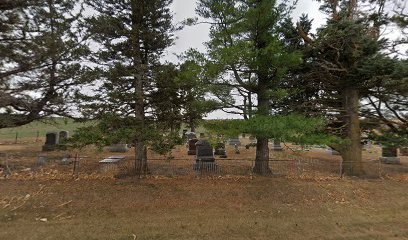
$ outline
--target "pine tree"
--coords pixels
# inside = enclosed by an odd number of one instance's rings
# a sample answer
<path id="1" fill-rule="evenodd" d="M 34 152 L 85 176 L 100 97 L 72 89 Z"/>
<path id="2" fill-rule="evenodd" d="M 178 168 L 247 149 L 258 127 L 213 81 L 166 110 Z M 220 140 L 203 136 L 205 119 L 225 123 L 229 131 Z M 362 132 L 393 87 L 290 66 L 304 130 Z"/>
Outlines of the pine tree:
<path id="1" fill-rule="evenodd" d="M 162 71 L 154 71 L 160 64 L 159 60 L 165 49 L 173 43 L 173 34 L 172 17 L 169 8 L 172 0 L 115 0 L 88 0 L 87 3 L 96 10 L 97 14 L 88 19 L 89 30 L 93 35 L 93 39 L 101 48 L 95 53 L 94 60 L 99 65 L 100 79 L 100 85 L 94 95 L 87 98 L 93 102 L 84 106 L 84 110 L 88 110 L 89 116 L 101 120 L 100 125 L 108 137 L 116 137 L 116 140 L 131 141 L 135 146 L 136 166 L 135 170 L 138 175 L 148 171 L 147 164 L 146 147 L 149 141 L 162 134 L 154 130 L 157 123 L 155 116 L 162 115 L 161 113 L 152 111 L 163 108 L 156 102 L 153 106 L 151 101 L 152 93 L 155 87 L 160 87 L 161 82 L 156 82 Z M 163 102 L 169 99 L 162 99 Z"/>
<path id="2" fill-rule="evenodd" d="M 371 9 L 364 6 L 365 1 L 349 0 L 343 1 L 322 1 L 321 10 L 329 15 L 327 23 L 317 31 L 315 38 L 308 37 L 302 27 L 298 27 L 300 35 L 309 46 L 306 56 L 305 64 L 309 70 L 303 74 L 314 87 L 317 94 L 313 97 L 317 108 L 325 112 L 331 121 L 331 132 L 347 140 L 345 143 L 333 147 L 337 149 L 342 154 L 344 171 L 350 175 L 360 175 L 364 174 L 362 159 L 362 130 L 361 119 L 364 115 L 360 104 L 368 97 L 373 94 L 373 90 L 381 78 L 386 79 L 394 72 L 394 60 L 382 53 L 388 40 L 380 37 L 379 32 L 382 26 L 387 24 L 387 16 L 384 11 L 385 1 L 371 1 Z M 380 87 L 385 86 L 383 81 Z"/>
<path id="3" fill-rule="evenodd" d="M 82 10 L 75 2 L 66 0 L 42 0 L 40 1 L 6 1 L 1 7 L 10 9 L 1 13 L 6 20 L 0 24 L 1 31 L 0 49 L 2 60 L 0 64 L 0 109 L 4 112 L 0 116 L 0 128 L 18 126 L 55 114 L 60 115 L 65 115 L 70 107 L 69 101 L 72 97 L 73 90 L 78 85 L 82 70 L 80 62 L 82 56 L 87 54 L 87 48 L 84 44 L 85 36 L 81 35 L 79 27 L 79 20 L 81 16 Z"/>
<path id="4" fill-rule="evenodd" d="M 246 96 L 246 103 L 241 109 L 245 111 L 247 115 L 265 117 L 273 114 L 272 103 L 282 92 L 279 86 L 280 82 L 286 74 L 288 70 L 297 66 L 301 63 L 301 56 L 299 52 L 288 52 L 281 41 L 280 34 L 277 30 L 280 23 L 290 10 L 290 6 L 279 4 L 275 0 L 200 0 L 197 10 L 198 14 L 211 24 L 210 36 L 211 40 L 207 43 L 209 59 L 212 65 L 211 70 L 215 80 L 214 84 L 221 84 L 238 88 L 242 95 Z M 271 172 L 269 166 L 269 156 L 268 137 L 260 135 L 257 137 L 256 156 L 254 172 L 258 174 L 267 174 Z M 256 96 L 256 105 L 247 101 L 252 101 L 252 96 Z"/>

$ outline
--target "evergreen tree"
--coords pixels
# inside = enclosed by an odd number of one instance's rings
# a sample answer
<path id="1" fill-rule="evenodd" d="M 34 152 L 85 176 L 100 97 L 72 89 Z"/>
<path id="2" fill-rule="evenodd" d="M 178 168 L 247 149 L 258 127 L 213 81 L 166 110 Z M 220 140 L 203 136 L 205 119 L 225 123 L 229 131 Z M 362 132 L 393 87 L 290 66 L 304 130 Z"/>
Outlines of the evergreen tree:
<path id="1" fill-rule="evenodd" d="M 162 102 L 170 100 L 162 98 L 160 104 L 156 101 L 152 102 L 153 90 L 158 87 L 159 91 L 163 90 L 161 84 L 166 84 L 166 80 L 159 80 L 163 76 L 163 71 L 174 71 L 170 67 L 159 69 L 161 55 L 165 49 L 173 43 L 173 34 L 172 17 L 169 8 L 172 0 L 90 0 L 86 0 L 88 4 L 96 10 L 97 14 L 88 19 L 89 30 L 93 35 L 93 39 L 100 47 L 93 58 L 99 66 L 98 70 L 100 74 L 99 85 L 93 96 L 86 98 L 92 102 L 82 107 L 89 117 L 100 119 L 100 128 L 108 138 L 116 138 L 116 141 L 130 141 L 135 144 L 136 168 L 136 173 L 140 174 L 148 171 L 147 165 L 146 146 L 153 139 L 165 135 L 157 131 L 158 123 L 155 118 L 164 116 Z"/>
<path id="2" fill-rule="evenodd" d="M 290 11 L 290 7 L 285 4 L 279 4 L 274 0 L 200 0 L 197 9 L 197 13 L 211 24 L 210 36 L 211 40 L 207 43 L 209 59 L 211 66 L 209 70 L 214 79 L 213 84 L 235 87 L 246 97 L 247 102 L 241 108 L 250 116 L 254 115 L 262 117 L 269 116 L 275 112 L 271 109 L 273 101 L 284 93 L 279 87 L 280 82 L 290 69 L 298 66 L 301 62 L 301 56 L 299 52 L 288 52 L 281 41 L 281 35 L 277 30 L 280 23 Z M 268 137 L 258 134 L 257 140 L 255 165 L 253 171 L 258 174 L 270 174 Z M 256 96 L 256 105 L 247 103 L 252 100 L 252 96 Z"/>
<path id="3" fill-rule="evenodd" d="M 387 39 L 381 38 L 379 34 L 381 27 L 385 26 L 388 22 L 387 16 L 384 10 L 385 1 L 370 1 L 371 7 L 369 8 L 363 4 L 367 1 L 346 0 L 342 1 L 322 1 L 321 10 L 329 15 L 327 23 L 317 31 L 315 38 L 308 36 L 302 27 L 298 26 L 299 34 L 309 46 L 306 52 L 305 69 L 309 69 L 302 76 L 307 79 L 314 88 L 316 94 L 309 97 L 314 100 L 315 108 L 324 111 L 331 121 L 330 131 L 347 140 L 342 144 L 334 146 L 342 155 L 344 171 L 350 175 L 360 175 L 364 174 L 362 162 L 362 129 L 361 118 L 368 116 L 363 114 L 361 104 L 368 98 L 373 95 L 376 86 L 382 88 L 386 86 L 386 82 L 395 71 L 395 60 L 382 53 L 387 45 Z"/>
<path id="4" fill-rule="evenodd" d="M 18 126 L 55 114 L 64 115 L 70 107 L 69 101 L 72 97 L 73 90 L 77 85 L 81 75 L 82 67 L 79 63 L 83 55 L 87 53 L 87 48 L 84 44 L 85 36 L 81 35 L 79 27 L 79 20 L 81 16 L 82 10 L 75 2 L 66 0 L 41 0 L 37 1 L 6 1 L 0 7 L 7 9 L 0 13 L 5 21 L 0 24 L 1 35 L 0 40 L 0 53 L 1 57 L 0 68 L 0 128 Z"/>

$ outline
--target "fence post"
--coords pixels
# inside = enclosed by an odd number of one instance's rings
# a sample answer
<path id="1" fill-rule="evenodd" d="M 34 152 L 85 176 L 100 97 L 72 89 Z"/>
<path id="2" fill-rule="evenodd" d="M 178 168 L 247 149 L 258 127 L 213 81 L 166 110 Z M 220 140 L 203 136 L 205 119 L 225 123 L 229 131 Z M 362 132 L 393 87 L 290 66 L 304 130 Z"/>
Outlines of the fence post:
<path id="1" fill-rule="evenodd" d="M 16 132 L 15 140 L 15 144 L 17 144 L 18 140 L 18 132 Z"/>

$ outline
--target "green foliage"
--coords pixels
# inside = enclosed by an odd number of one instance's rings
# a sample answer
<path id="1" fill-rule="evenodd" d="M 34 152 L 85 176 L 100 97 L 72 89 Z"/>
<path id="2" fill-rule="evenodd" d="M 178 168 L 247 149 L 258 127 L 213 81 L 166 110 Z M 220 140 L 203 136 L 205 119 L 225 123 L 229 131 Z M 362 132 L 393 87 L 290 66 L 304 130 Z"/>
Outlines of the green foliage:
<path id="1" fill-rule="evenodd" d="M 235 109 L 246 118 L 250 118 L 256 106 L 251 100 L 253 96 L 258 98 L 258 105 L 263 105 L 263 107 L 258 106 L 258 114 L 269 115 L 268 102 L 280 102 L 289 92 L 281 83 L 287 75 L 289 71 L 298 67 L 302 62 L 302 53 L 294 49 L 289 50 L 282 40 L 282 35 L 279 31 L 281 24 L 289 15 L 293 8 L 286 0 L 279 4 L 273 0 L 254 1 L 250 0 L 221 1 L 215 0 L 200 0 L 197 9 L 198 15 L 212 22 L 210 33 L 211 40 L 207 43 L 208 53 L 206 68 L 208 81 L 215 86 L 223 86 L 226 91 L 213 91 L 214 95 L 222 102 L 225 108 Z M 243 101 L 235 101 L 237 97 Z M 235 94 L 235 98 L 230 97 Z"/>
<path id="2" fill-rule="evenodd" d="M 322 118 L 310 118 L 299 115 L 290 115 L 286 116 L 256 116 L 246 121 L 242 120 L 216 120 L 206 121 L 204 124 L 205 128 L 209 130 L 213 134 L 222 134 L 228 136 L 236 136 L 242 133 L 246 133 L 256 136 L 257 138 L 278 139 L 289 142 L 293 142 L 301 144 L 320 144 L 331 145 L 341 143 L 340 139 L 332 135 L 325 134 L 324 131 L 327 121 Z"/>
<path id="3" fill-rule="evenodd" d="M 90 53 L 85 43 L 87 36 L 83 34 L 80 28 L 81 17 L 83 9 L 81 5 L 74 1 L 64 0 L 24 1 L 28 4 L 16 4 L 17 7 L 1 12 L 1 16 L 7 26 L 0 26 L 0 56 L 2 60 L 0 64 L 0 111 L 9 113 L 5 115 L 0 115 L 0 128 L 18 126 L 52 115 L 65 115 L 71 110 L 69 104 L 72 100 L 74 91 L 79 84 L 82 73 L 85 68 L 80 63 L 84 56 Z"/>

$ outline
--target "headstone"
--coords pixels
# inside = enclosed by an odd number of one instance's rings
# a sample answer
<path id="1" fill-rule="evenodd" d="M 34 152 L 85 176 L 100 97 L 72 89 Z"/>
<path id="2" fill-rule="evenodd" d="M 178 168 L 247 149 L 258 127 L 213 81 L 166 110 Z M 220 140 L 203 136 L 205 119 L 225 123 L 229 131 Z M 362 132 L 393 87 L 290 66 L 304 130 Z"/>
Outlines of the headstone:
<path id="1" fill-rule="evenodd" d="M 67 131 L 60 131 L 59 134 L 59 143 L 67 141 L 69 137 L 69 132 Z"/>
<path id="2" fill-rule="evenodd" d="M 125 156 L 112 156 L 108 158 L 100 161 L 99 161 L 101 172 L 106 173 L 116 173 L 118 170 L 118 165 L 121 161 L 125 160 Z"/>
<path id="3" fill-rule="evenodd" d="M 246 138 L 246 134 L 244 132 L 242 135 L 242 138 Z"/>
<path id="4" fill-rule="evenodd" d="M 111 152 L 128 152 L 129 148 L 128 148 L 127 144 L 112 144 L 112 145 L 108 147 L 108 151 Z"/>
<path id="5" fill-rule="evenodd" d="M 400 160 L 398 157 L 398 149 L 394 147 L 383 146 L 382 149 L 382 157 L 380 157 L 380 161 L 381 163 L 390 164 L 400 164 Z"/>
<path id="6" fill-rule="evenodd" d="M 217 143 L 215 147 L 214 155 L 219 155 L 221 159 L 222 158 L 226 158 L 227 157 L 226 155 L 225 144 L 223 143 Z"/>
<path id="7" fill-rule="evenodd" d="M 240 139 L 239 141 L 239 137 L 232 137 L 234 138 L 230 138 L 228 141 L 228 145 L 233 146 L 237 145 L 240 146 L 241 144 Z"/>
<path id="8" fill-rule="evenodd" d="M 55 149 L 59 142 L 59 134 L 56 132 L 47 132 L 46 135 L 46 139 L 45 143 L 42 147 L 42 151 L 51 151 L 55 150 Z"/>
<path id="9" fill-rule="evenodd" d="M 196 153 L 197 151 L 196 157 L 196 161 L 193 165 L 193 169 L 196 170 L 216 171 L 218 168 L 216 164 L 215 165 L 215 160 L 213 152 L 213 149 L 210 143 L 206 140 L 201 140 L 197 142 L 196 143 Z"/>
<path id="10" fill-rule="evenodd" d="M 281 145 L 281 144 L 280 140 L 276 139 L 273 141 L 272 150 L 275 151 L 282 151 L 283 149 Z"/>
<path id="11" fill-rule="evenodd" d="M 196 155 L 196 144 L 198 141 L 198 139 L 194 138 L 192 140 L 191 138 L 188 142 L 188 155 Z"/>
<path id="12" fill-rule="evenodd" d="M 210 143 L 206 140 L 201 140 L 197 142 L 196 143 L 196 161 L 209 162 L 214 162 L 215 160 L 213 152 L 213 149 Z"/>
<path id="13" fill-rule="evenodd" d="M 200 133 L 200 138 L 205 138 L 205 133 Z"/>

